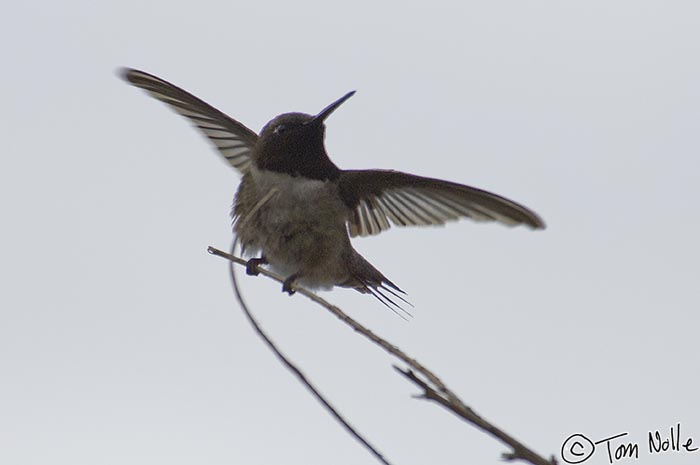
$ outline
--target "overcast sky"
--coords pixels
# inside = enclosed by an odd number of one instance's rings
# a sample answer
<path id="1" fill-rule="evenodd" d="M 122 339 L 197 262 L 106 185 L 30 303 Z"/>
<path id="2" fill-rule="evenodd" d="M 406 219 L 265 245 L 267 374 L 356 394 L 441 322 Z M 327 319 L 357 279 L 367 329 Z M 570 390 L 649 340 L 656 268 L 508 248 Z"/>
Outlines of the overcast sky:
<path id="1" fill-rule="evenodd" d="M 0 206 L 2 213 L 0 320 L 0 463 L 9 465 L 360 464 L 376 463 L 299 385 L 253 334 L 232 296 L 226 262 L 205 252 L 208 245 L 226 249 L 231 242 L 229 207 L 240 178 L 184 119 L 114 75 L 119 66 L 137 67 L 176 83 L 257 131 L 276 114 L 291 111 L 314 113 L 350 90 L 358 92 L 327 121 L 327 150 L 341 168 L 390 168 L 477 186 L 514 199 L 537 211 L 549 225 L 545 232 L 464 221 L 442 228 L 394 228 L 380 236 L 353 240 L 356 249 L 410 296 L 414 318 L 406 323 L 371 298 L 342 288 L 323 295 L 433 369 L 475 410 L 544 455 L 559 454 L 564 439 L 578 432 L 595 441 L 627 431 L 626 441 L 640 443 L 639 465 L 697 465 L 700 452 L 649 455 L 646 433 L 681 423 L 682 444 L 689 435 L 700 446 L 699 308 L 700 216 L 700 7 L 696 1 L 551 1 L 313 2 L 126 2 L 12 2 L 4 7 L 0 27 L 2 74 L 0 125 L 4 164 L 0 174 Z M 304 297 L 283 295 L 277 282 L 242 276 L 242 290 L 264 327 L 361 432 L 396 464 L 497 464 L 505 447 L 435 405 L 410 397 L 419 391 L 391 370 L 392 360 Z M 608 464 L 602 444 L 587 464 Z"/>

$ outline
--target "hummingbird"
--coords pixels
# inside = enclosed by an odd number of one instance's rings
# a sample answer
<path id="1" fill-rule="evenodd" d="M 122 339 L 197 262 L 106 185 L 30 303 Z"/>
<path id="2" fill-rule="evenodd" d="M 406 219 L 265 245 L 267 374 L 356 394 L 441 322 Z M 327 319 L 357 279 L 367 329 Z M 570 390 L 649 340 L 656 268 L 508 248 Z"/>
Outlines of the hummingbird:
<path id="1" fill-rule="evenodd" d="M 134 69 L 123 69 L 121 75 L 129 83 L 144 90 L 190 121 L 213 145 L 224 159 L 242 175 L 232 208 L 233 230 L 241 242 L 242 252 L 249 257 L 246 268 L 248 275 L 258 274 L 260 265 L 267 265 L 284 276 L 282 291 L 293 295 L 296 284 L 313 289 L 329 289 L 335 286 L 350 288 L 373 296 L 389 308 L 401 308 L 393 298 L 406 302 L 404 292 L 355 250 L 350 241 L 351 237 L 377 235 L 393 226 L 441 225 L 464 217 L 479 222 L 497 222 L 508 226 L 523 225 L 533 229 L 545 229 L 545 223 L 535 212 L 507 198 L 467 185 L 390 170 L 344 170 L 335 165 L 326 152 L 324 141 L 327 118 L 356 92 L 349 92 L 314 115 L 296 112 L 281 114 L 267 123 L 259 134 L 188 92 L 154 75 Z"/>

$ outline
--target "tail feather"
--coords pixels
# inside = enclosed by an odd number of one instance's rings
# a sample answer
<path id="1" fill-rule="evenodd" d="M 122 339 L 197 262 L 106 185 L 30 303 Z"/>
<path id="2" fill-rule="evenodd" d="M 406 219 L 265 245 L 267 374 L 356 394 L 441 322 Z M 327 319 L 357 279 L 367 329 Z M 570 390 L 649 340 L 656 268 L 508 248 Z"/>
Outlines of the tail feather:
<path id="1" fill-rule="evenodd" d="M 385 293 L 388 292 L 408 305 L 413 306 L 411 303 L 391 290 L 382 283 L 377 284 L 366 282 L 362 282 L 361 278 L 357 278 L 361 285 L 354 288 L 360 292 L 370 294 L 394 313 L 406 321 L 414 316 L 410 312 L 405 309 L 391 297 Z"/>
<path id="2" fill-rule="evenodd" d="M 367 293 L 371 295 L 397 315 L 406 320 L 413 315 L 402 306 L 401 302 L 413 308 L 411 303 L 402 296 L 407 294 L 386 277 L 361 256 L 355 252 L 354 256 L 349 261 L 349 270 L 351 278 L 346 285 L 353 288 L 362 293 Z"/>

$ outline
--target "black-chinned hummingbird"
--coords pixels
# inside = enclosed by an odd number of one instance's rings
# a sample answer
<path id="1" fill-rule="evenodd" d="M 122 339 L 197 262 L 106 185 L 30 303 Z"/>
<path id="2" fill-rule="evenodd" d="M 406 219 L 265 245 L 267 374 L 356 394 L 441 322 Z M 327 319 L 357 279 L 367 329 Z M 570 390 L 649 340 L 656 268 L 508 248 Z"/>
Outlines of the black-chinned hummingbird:
<path id="1" fill-rule="evenodd" d="M 389 170 L 342 170 L 331 161 L 324 146 L 325 120 L 355 92 L 348 93 L 316 114 L 288 113 L 277 116 L 264 126 L 260 135 L 186 91 L 160 78 L 142 71 L 125 68 L 123 77 L 187 118 L 211 141 L 225 159 L 243 175 L 232 208 L 233 228 L 246 254 L 259 256 L 248 261 L 248 274 L 257 274 L 258 265 L 268 264 L 285 277 L 282 290 L 292 295 L 295 283 L 311 288 L 348 287 L 374 296 L 387 306 L 396 305 L 391 296 L 401 299 L 402 290 L 388 279 L 353 248 L 349 237 L 375 235 L 390 228 L 391 223 L 397 226 L 422 225 L 439 225 L 464 217 L 479 221 L 494 221 L 511 226 L 523 224 L 537 230 L 546 226 L 539 216 L 528 208 L 498 195 L 466 185 Z"/>

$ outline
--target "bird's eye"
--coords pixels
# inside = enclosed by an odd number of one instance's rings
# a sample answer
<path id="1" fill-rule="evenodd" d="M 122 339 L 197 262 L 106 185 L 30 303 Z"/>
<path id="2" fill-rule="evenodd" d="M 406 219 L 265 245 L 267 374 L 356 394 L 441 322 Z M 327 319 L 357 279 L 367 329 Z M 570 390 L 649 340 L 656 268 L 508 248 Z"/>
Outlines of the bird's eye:
<path id="1" fill-rule="evenodd" d="M 281 124 L 278 124 L 273 130 L 274 134 L 278 134 L 277 135 L 284 133 L 287 129 L 285 125 Z"/>

